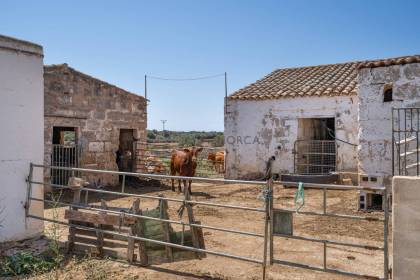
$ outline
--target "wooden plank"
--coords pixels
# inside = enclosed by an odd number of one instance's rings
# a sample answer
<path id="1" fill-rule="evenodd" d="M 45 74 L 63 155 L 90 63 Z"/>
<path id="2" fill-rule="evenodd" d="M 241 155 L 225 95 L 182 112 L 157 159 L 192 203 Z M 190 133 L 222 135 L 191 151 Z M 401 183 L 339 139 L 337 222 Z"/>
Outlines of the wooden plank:
<path id="1" fill-rule="evenodd" d="M 161 200 L 159 201 L 160 213 L 160 218 L 163 219 L 167 220 L 169 218 L 168 211 L 168 202 L 165 200 Z M 170 235 L 171 233 L 171 228 L 168 222 L 161 222 L 162 227 L 164 235 L 164 241 L 171 243 Z M 165 246 L 165 247 L 167 258 L 169 262 L 173 262 L 173 256 L 172 247 L 169 246 Z"/>
<path id="2" fill-rule="evenodd" d="M 199 248 L 200 246 L 198 239 L 197 233 L 195 227 L 190 227 L 191 232 L 192 236 L 192 241 L 193 245 L 195 248 Z M 193 213 L 192 205 L 188 203 L 186 203 L 185 206 L 187 210 L 188 218 L 189 223 L 191 224 L 195 223 L 195 221 Z M 184 187 L 184 192 L 185 200 L 187 201 L 191 200 L 190 198 L 190 194 L 188 190 L 188 187 Z M 196 255 L 199 258 L 201 258 L 201 254 L 197 252 Z"/>
<path id="3" fill-rule="evenodd" d="M 95 237 L 97 236 L 95 231 L 91 231 L 82 229 L 75 229 L 75 231 L 74 231 L 76 236 L 86 236 Z M 107 239 L 112 239 L 122 241 L 127 241 L 128 239 L 127 237 L 123 237 L 116 235 L 112 234 L 104 233 L 104 238 Z M 126 230 L 123 231 L 120 232 L 124 234 L 127 232 L 125 232 Z"/>
<path id="4" fill-rule="evenodd" d="M 147 252 L 146 242 L 140 241 L 139 242 L 139 248 L 140 264 L 144 266 L 148 265 L 149 264 Z M 144 218 L 137 223 L 136 231 L 136 235 L 137 235 L 140 237 L 144 237 Z M 141 209 L 140 212 L 141 214 Z"/>
<path id="5" fill-rule="evenodd" d="M 93 213 L 71 210 L 65 210 L 65 219 L 86 222 L 90 222 L 96 224 L 110 225 L 120 227 L 121 215 L 104 214 L 106 215 Z M 123 216 L 123 226 L 129 226 L 134 224 L 136 220 L 136 217 Z"/>
<path id="6" fill-rule="evenodd" d="M 94 245 L 89 245 L 85 244 L 75 243 L 74 246 L 74 251 L 87 254 L 90 254 L 94 256 L 97 256 L 98 252 L 97 251 L 97 247 Z M 104 248 L 103 250 L 103 254 L 109 257 L 122 259 L 126 257 L 126 253 L 118 250 L 113 250 Z M 137 257 L 136 255 L 135 258 Z"/>
<path id="7" fill-rule="evenodd" d="M 67 245 L 67 252 L 71 252 L 73 249 L 74 244 L 75 228 L 70 227 L 69 230 L 68 240 Z M 73 190 L 73 204 L 78 204 L 80 203 L 80 199 L 81 193 L 80 189 L 75 189 L 77 190 Z M 68 208 L 72 211 L 73 211 L 77 212 L 77 208 L 71 206 Z M 73 222 L 73 221 L 69 219 L 69 224 L 72 224 Z M 68 211 L 70 210 L 65 210 Z"/>
<path id="8" fill-rule="evenodd" d="M 110 240 L 104 240 L 102 244 L 102 248 L 106 248 L 104 247 L 111 248 L 128 248 L 127 243 L 124 239 L 124 241 L 119 241 L 119 242 L 115 240 L 108 241 Z M 97 245 L 97 239 L 84 236 L 75 236 L 74 238 L 74 242 L 83 244 L 96 245 Z"/>
<path id="9" fill-rule="evenodd" d="M 133 238 L 129 238 L 128 240 L 127 253 L 127 259 L 131 264 L 134 260 L 133 258 L 134 254 L 135 241 Z M 140 199 L 136 199 L 133 203 L 132 207 L 132 211 L 134 214 L 138 214 L 139 212 L 140 203 Z M 129 231 L 129 235 L 132 236 L 133 236 L 135 231 L 134 226 L 134 225 L 130 227 Z"/>
<path id="10" fill-rule="evenodd" d="M 97 240 L 97 247 L 99 254 L 99 255 L 103 256 L 104 235 L 102 232 L 98 231 L 96 232 Z M 107 206 L 105 201 L 103 200 L 101 200 L 101 208 L 103 209 L 107 209 Z M 102 229 L 102 225 L 100 224 L 96 224 L 95 227 Z M 104 215 L 106 214 L 102 212 L 98 214 L 100 215 Z"/>

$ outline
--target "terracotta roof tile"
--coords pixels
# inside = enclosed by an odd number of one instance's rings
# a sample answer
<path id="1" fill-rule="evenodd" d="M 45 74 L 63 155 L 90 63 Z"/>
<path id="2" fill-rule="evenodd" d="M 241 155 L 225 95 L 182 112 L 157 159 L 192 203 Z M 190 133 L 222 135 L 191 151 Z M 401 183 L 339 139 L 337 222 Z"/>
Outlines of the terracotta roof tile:
<path id="1" fill-rule="evenodd" d="M 326 96 L 351 95 L 357 93 L 357 77 L 358 69 L 387 66 L 420 62 L 420 55 L 359 62 L 352 62 L 336 64 L 280 69 L 274 71 L 263 78 L 235 92 L 228 99 L 253 100 L 276 99 L 280 98 L 308 96 Z"/>

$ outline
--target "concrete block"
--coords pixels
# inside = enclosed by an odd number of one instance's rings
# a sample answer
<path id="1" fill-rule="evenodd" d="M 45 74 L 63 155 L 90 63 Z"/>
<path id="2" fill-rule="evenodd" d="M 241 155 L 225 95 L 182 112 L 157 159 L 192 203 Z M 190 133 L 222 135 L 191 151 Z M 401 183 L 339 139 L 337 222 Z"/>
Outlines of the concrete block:
<path id="1" fill-rule="evenodd" d="M 418 279 L 420 274 L 420 190 L 420 178 L 416 177 L 409 177 L 397 176 L 393 178 L 393 207 L 392 211 L 393 237 L 393 279 L 398 280 L 405 280 Z"/>

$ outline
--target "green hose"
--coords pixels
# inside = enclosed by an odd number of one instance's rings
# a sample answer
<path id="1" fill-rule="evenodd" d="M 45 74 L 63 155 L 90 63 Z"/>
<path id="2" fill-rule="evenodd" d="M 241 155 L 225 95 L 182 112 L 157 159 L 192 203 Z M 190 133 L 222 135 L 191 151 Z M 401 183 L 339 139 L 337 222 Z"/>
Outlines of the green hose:
<path id="1" fill-rule="evenodd" d="M 304 187 L 302 182 L 299 182 L 297 191 L 296 191 L 294 199 L 295 209 L 296 207 L 296 209 L 297 214 L 299 210 L 304 206 L 305 202 L 305 200 Z"/>

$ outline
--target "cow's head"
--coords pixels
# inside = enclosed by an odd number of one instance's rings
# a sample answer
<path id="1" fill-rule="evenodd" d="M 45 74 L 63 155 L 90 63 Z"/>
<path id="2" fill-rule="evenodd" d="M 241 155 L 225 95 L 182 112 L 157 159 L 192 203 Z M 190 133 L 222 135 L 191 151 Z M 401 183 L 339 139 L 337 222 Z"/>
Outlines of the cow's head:
<path id="1" fill-rule="evenodd" d="M 198 153 L 202 151 L 204 149 L 200 147 L 201 148 L 192 147 L 191 149 L 187 148 L 184 149 L 184 152 L 187 153 L 189 160 L 191 160 L 192 163 L 195 168 L 197 165 L 197 159 Z"/>

